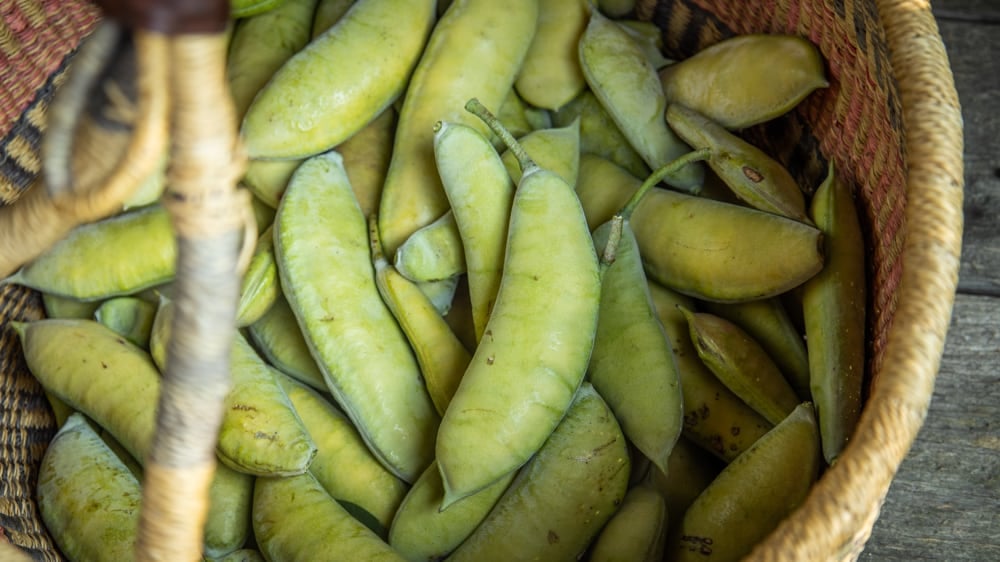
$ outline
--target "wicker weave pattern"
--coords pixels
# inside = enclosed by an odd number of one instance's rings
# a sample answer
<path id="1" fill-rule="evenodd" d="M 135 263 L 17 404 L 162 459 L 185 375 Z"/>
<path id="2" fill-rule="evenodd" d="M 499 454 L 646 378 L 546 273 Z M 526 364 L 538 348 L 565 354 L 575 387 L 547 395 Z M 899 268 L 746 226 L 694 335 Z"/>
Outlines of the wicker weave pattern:
<path id="1" fill-rule="evenodd" d="M 873 388 L 857 434 L 839 462 L 818 484 L 805 505 L 752 554 L 755 560 L 854 560 L 864 546 L 894 474 L 923 421 L 941 354 L 956 284 L 961 233 L 962 143 L 960 115 L 947 59 L 926 0 L 655 0 L 639 1 L 636 14 L 661 26 L 668 56 L 682 57 L 728 36 L 753 31 L 803 34 L 819 45 L 827 61 L 831 86 L 813 95 L 790 116 L 745 131 L 746 137 L 776 155 L 807 190 L 818 185 L 826 169 L 826 156 L 834 159 L 861 201 L 870 253 L 870 351 Z M 96 10 L 83 0 L 0 0 L 0 205 L 17 197 L 37 173 L 37 145 L 44 127 L 45 109 L 71 50 L 96 22 Z M 0 525 L 12 541 L 28 548 L 36 559 L 61 560 L 42 526 L 31 498 L 39 459 L 53 431 L 50 411 L 40 389 L 25 369 L 15 338 L 0 328 Z M 37 295 L 16 288 L 0 288 L 0 327 L 10 319 L 38 318 L 42 311 Z"/>

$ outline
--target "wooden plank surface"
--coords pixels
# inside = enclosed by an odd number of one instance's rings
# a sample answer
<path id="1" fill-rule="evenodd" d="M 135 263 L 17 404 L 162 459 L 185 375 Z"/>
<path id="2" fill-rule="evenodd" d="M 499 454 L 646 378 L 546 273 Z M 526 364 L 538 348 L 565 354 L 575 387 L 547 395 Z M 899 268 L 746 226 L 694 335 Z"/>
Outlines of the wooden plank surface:
<path id="1" fill-rule="evenodd" d="M 925 424 L 896 476 L 861 561 L 910 561 L 915 560 L 974 561 L 1000 560 L 1000 332 L 1000 200 L 1000 65 L 1000 3 L 996 0 L 934 0 L 933 6 L 952 66 L 965 121 L 965 224 L 960 284 L 939 376 Z"/>

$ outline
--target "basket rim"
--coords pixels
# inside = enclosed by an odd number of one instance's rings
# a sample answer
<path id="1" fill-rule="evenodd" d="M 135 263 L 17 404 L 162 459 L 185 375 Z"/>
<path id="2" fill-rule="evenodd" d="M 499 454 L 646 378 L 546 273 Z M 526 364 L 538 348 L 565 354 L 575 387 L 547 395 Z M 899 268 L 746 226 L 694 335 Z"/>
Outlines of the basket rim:
<path id="1" fill-rule="evenodd" d="M 854 435 L 841 456 L 814 487 L 805 503 L 745 559 L 750 560 L 856 560 L 870 535 L 891 482 L 925 420 L 942 355 L 957 289 L 963 227 L 963 127 L 959 102 L 943 41 L 927 0 L 875 0 L 885 30 L 893 74 L 898 84 L 902 106 L 907 156 L 906 216 L 899 297 L 893 323 L 889 330 L 884 359 Z"/>

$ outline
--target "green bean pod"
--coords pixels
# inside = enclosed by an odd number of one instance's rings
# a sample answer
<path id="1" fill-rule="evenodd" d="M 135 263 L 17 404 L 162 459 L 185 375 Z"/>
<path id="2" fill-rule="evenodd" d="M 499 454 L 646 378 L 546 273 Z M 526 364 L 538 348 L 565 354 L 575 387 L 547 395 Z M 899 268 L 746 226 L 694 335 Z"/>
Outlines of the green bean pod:
<path id="1" fill-rule="evenodd" d="M 674 102 L 666 108 L 666 121 L 678 135 L 695 149 L 708 148 L 713 152 L 707 162 L 709 166 L 726 184 L 740 200 L 755 208 L 807 223 L 811 222 L 806 214 L 804 196 L 801 189 L 786 168 L 763 151 L 742 139 L 701 114 Z"/>
<path id="2" fill-rule="evenodd" d="M 383 464 L 405 481 L 412 482 L 433 459 L 434 437 L 440 420 L 422 382 L 418 364 L 401 330 L 379 294 L 372 265 L 367 224 L 347 178 L 340 155 L 332 151 L 305 161 L 293 176 L 275 219 L 275 247 L 282 289 L 331 393 Z"/>
<path id="3" fill-rule="evenodd" d="M 814 196 L 811 211 L 813 219 L 824 234 L 828 260 L 822 271 L 803 286 L 802 301 L 810 369 L 810 385 L 817 412 L 822 438 L 824 458 L 832 463 L 849 440 L 860 416 L 865 365 L 866 291 L 865 245 L 854 201 L 847 185 L 837 176 L 831 163 L 828 176 Z"/>
<path id="4" fill-rule="evenodd" d="M 631 145 L 611 116 L 591 90 L 588 89 L 553 113 L 553 126 L 560 127 L 567 126 L 579 117 L 581 162 L 591 154 L 605 158 L 627 170 L 635 177 L 647 177 L 651 170 Z M 586 181 L 586 174 L 581 174 L 581 179 Z"/>
<path id="5" fill-rule="evenodd" d="M 662 189 L 654 189 L 641 200 L 631 218 L 647 275 L 659 283 L 693 297 L 724 302 L 754 300 L 777 295 L 801 284 L 816 274 L 823 266 L 822 235 L 818 229 L 800 222 L 749 208 Z M 602 172 L 604 177 L 615 180 L 599 184 L 593 183 L 577 191 L 591 223 L 607 219 L 641 186 L 641 181 L 623 172 Z M 586 164 L 590 173 L 596 168 L 615 166 L 608 161 L 592 157 Z"/>
<path id="6" fill-rule="evenodd" d="M 393 264 L 397 271 L 409 280 L 417 282 L 437 281 L 464 273 L 467 267 L 463 244 L 454 214 L 449 210 L 439 218 L 411 234 L 397 249 L 394 255 Z"/>
<path id="7" fill-rule="evenodd" d="M 312 20 L 311 39 L 315 39 L 338 22 L 347 12 L 356 0 L 319 0 Z"/>
<path id="8" fill-rule="evenodd" d="M 665 548 L 664 538 L 668 523 L 668 514 L 665 500 L 657 489 L 643 485 L 638 485 L 629 489 L 624 498 L 621 505 L 598 535 L 588 558 L 589 562 L 662 562 Z"/>
<path id="9" fill-rule="evenodd" d="M 257 199 L 273 209 L 277 208 L 281 197 L 285 190 L 291 176 L 301 163 L 302 159 L 290 159 L 288 160 L 249 160 L 241 182 Z"/>
<path id="10" fill-rule="evenodd" d="M 539 14 L 536 32 L 516 79 L 515 87 L 522 98 L 533 106 L 550 110 L 557 110 L 587 87 L 577 53 L 577 45 L 587 24 L 590 7 L 585 0 L 539 0 Z"/>
<path id="11" fill-rule="evenodd" d="M 438 465 L 434 461 L 413 485 L 400 505 L 389 531 L 389 544 L 408 560 L 415 561 L 442 560 L 465 540 L 485 518 L 515 477 L 516 471 L 502 477 L 483 489 L 454 503 L 442 512 L 441 507 L 444 497 L 444 490 Z"/>
<path id="12" fill-rule="evenodd" d="M 663 55 L 663 33 L 660 27 L 651 21 L 644 21 L 633 19 L 620 19 L 615 21 L 624 31 L 630 35 L 643 51 L 647 59 L 653 68 L 659 70 L 676 62 L 667 58 Z"/>
<path id="13" fill-rule="evenodd" d="M 704 364 L 699 357 L 691 340 L 688 324 L 679 307 L 693 307 L 691 299 L 650 281 L 649 288 L 659 318 L 671 342 L 680 378 L 683 397 L 684 421 L 683 435 L 724 461 L 729 462 L 752 445 L 758 439 L 771 429 L 772 425 L 723 385 Z"/>
<path id="14" fill-rule="evenodd" d="M 435 158 L 445 192 L 449 201 L 465 254 L 468 284 L 476 341 L 481 338 L 494 303 L 500 283 L 506 246 L 507 231 L 515 185 L 501 158 L 485 136 L 476 129 L 460 123 L 439 122 L 435 134 L 434 144 Z"/>
<path id="15" fill-rule="evenodd" d="M 240 549 L 232 552 L 220 557 L 206 557 L 204 562 L 266 562 L 259 550 L 246 548 L 248 549 Z"/>
<path id="16" fill-rule="evenodd" d="M 656 70 L 651 66 L 641 48 L 620 26 L 594 9 L 587 27 L 579 43 L 579 56 L 587 83 L 633 147 L 652 170 L 658 169 L 691 150 L 666 124 L 663 117 L 667 104 Z M 702 164 L 692 163 L 664 179 L 669 185 L 692 192 L 697 192 L 703 182 L 704 170 Z"/>
<path id="17" fill-rule="evenodd" d="M 552 127 L 552 119 L 549 111 L 530 106 L 518 95 L 516 89 L 512 87 L 497 110 L 497 116 L 516 139 L 532 131 Z M 490 141 L 498 147 L 503 143 L 493 135 L 489 135 Z"/>
<path id="18" fill-rule="evenodd" d="M 600 308 L 596 338 L 588 369 L 589 380 L 609 405 L 630 441 L 661 470 L 665 470 L 668 457 L 683 428 L 682 388 L 671 344 L 657 315 L 648 287 L 637 245 L 628 220 L 624 218 L 617 244 L 612 238 L 613 262 L 603 262 Z M 596 248 L 606 254 L 614 222 L 610 221 L 597 228 L 593 235 Z"/>
<path id="19" fill-rule="evenodd" d="M 149 340 L 157 308 L 153 303 L 134 297 L 114 297 L 103 302 L 94 312 L 94 319 L 106 326 L 140 348 L 148 348 Z"/>
<path id="20" fill-rule="evenodd" d="M 667 547 L 668 555 L 679 562 L 698 561 L 732 561 L 740 559 L 747 554 L 803 502 L 816 479 L 820 462 L 819 439 L 813 409 L 809 403 L 803 403 L 748 450 L 728 465 L 691 505 L 680 524 L 679 541 Z"/>
<path id="21" fill-rule="evenodd" d="M 101 324 L 91 320 L 52 320 L 10 324 L 20 336 L 29 369 L 42 386 L 105 429 L 141 464 L 152 442 L 160 384 L 159 373 L 148 354 Z M 209 489 L 209 507 L 204 536 L 206 553 L 213 555 L 225 554 L 242 546 L 249 533 L 249 513 L 253 478 L 219 463 Z M 66 341 L 76 343 L 67 347 Z"/>
<path id="22" fill-rule="evenodd" d="M 552 171 L 560 176 L 571 186 L 576 186 L 579 171 L 580 143 L 579 124 L 578 120 L 574 120 L 569 124 L 563 127 L 548 128 L 535 130 L 518 139 L 518 141 L 531 158 L 541 167 Z M 521 170 L 514 155 L 509 150 L 500 155 L 504 165 L 512 180 L 516 183 L 520 180 Z"/>
<path id="23" fill-rule="evenodd" d="M 373 532 L 356 519 L 325 490 L 310 472 L 295 476 L 257 479 L 254 487 L 252 523 L 257 544 L 267 560 L 296 561 L 312 561 L 320 557 L 326 560 L 361 560 L 375 562 L 404 562 L 403 558 Z"/>
<path id="24" fill-rule="evenodd" d="M 296 319 L 283 294 L 279 293 L 272 307 L 259 319 L 248 327 L 247 332 L 256 349 L 269 363 L 284 373 L 317 390 L 328 392 L 324 378 L 312 355 L 299 327 Z"/>
<path id="25" fill-rule="evenodd" d="M 230 42 L 230 50 L 226 62 L 226 75 L 237 118 L 241 119 L 257 94 L 280 67 L 308 43 L 317 0 L 283 0 L 277 7 L 264 13 L 243 19 L 235 27 Z"/>
<path id="26" fill-rule="evenodd" d="M 384 530 L 388 528 L 397 509 L 407 492 L 408 486 L 389 471 L 372 455 L 358 432 L 346 417 L 329 401 L 313 390 L 283 375 L 277 375 L 278 380 L 310 435 L 317 445 L 317 453 L 309 469 L 327 492 L 337 500 L 355 505 L 371 515 Z"/>
<path id="27" fill-rule="evenodd" d="M 669 102 L 681 104 L 705 115 L 728 129 L 740 129 L 770 120 L 787 112 L 814 90 L 828 86 L 821 55 L 817 47 L 806 38 L 788 35 L 745 34 L 733 37 L 719 42 L 682 61 L 661 70 L 659 74 L 663 89 Z"/>
<path id="28" fill-rule="evenodd" d="M 518 560 L 576 560 L 618 508 L 626 493 L 630 464 L 624 435 L 609 408 L 589 383 L 583 383 L 564 418 L 538 452 L 520 471 L 487 517 L 448 559 L 454 562 L 484 562 Z"/>
<path id="29" fill-rule="evenodd" d="M 171 280 L 175 274 L 176 246 L 173 228 L 166 210 L 158 204 L 78 227 L 40 256 L 0 283 L 17 283 L 40 291 L 84 301 L 90 301 L 131 294 Z"/>
<path id="30" fill-rule="evenodd" d="M 369 219 L 370 236 L 376 283 L 380 294 L 406 336 L 419 364 L 427 391 L 439 415 L 444 414 L 471 360 L 470 354 L 452 331 L 443 317 L 417 285 L 402 275 L 385 259 L 378 236 L 377 218 L 373 216 Z"/>
<path id="31" fill-rule="evenodd" d="M 70 416 L 49 443 L 38 470 L 38 509 L 47 529 L 58 545 L 61 552 L 72 560 L 115 561 L 131 559 L 134 555 L 142 494 L 139 481 L 101 439 L 83 415 L 77 413 Z"/>
<path id="32" fill-rule="evenodd" d="M 780 423 L 799 403 L 797 395 L 785 379 L 777 366 L 758 343 L 736 325 L 720 317 L 707 313 L 698 313 L 683 309 L 695 348 L 702 360 L 723 384 L 772 424 Z"/>
<path id="33" fill-rule="evenodd" d="M 536 167 L 518 147 L 518 157 L 526 169 L 514 194 L 506 245 L 506 259 L 495 306 L 471 362 L 439 427 L 435 452 L 445 485 L 445 505 L 475 492 L 525 463 L 539 448 L 564 415 L 584 377 L 595 337 L 600 296 L 600 275 L 595 249 L 578 199 L 572 187 L 555 173 Z M 495 129 L 512 147 L 518 146 L 505 130 Z"/>
<path id="34" fill-rule="evenodd" d="M 241 288 L 237 308 L 236 327 L 245 327 L 255 322 L 268 311 L 281 291 L 278 278 L 277 267 L 274 256 L 272 227 L 268 227 L 259 237 L 252 257 L 241 281 Z"/>
<path id="35" fill-rule="evenodd" d="M 420 290 L 437 311 L 439 315 L 444 316 L 449 312 L 456 293 L 460 275 L 456 275 L 439 280 L 416 282 L 416 284 Z"/>
<path id="36" fill-rule="evenodd" d="M 706 311 L 726 319 L 739 326 L 763 348 L 779 367 L 801 400 L 810 398 L 809 381 L 809 365 L 805 342 L 802 335 L 792 322 L 779 297 L 738 303 L 716 303 L 705 300 L 702 305 Z"/>
<path id="37" fill-rule="evenodd" d="M 42 293 L 42 300 L 46 318 L 92 319 L 94 314 L 103 301 L 82 301 L 49 293 Z"/>
<path id="38" fill-rule="evenodd" d="M 383 189 L 379 212 L 381 237 L 387 254 L 391 256 L 412 232 L 441 216 L 449 207 L 436 169 L 433 148 L 434 125 L 439 121 L 463 123 L 485 133 L 488 128 L 464 111 L 463 106 L 470 97 L 477 97 L 489 108 L 498 108 L 512 88 L 515 78 L 534 35 L 538 16 L 538 0 L 517 0 L 501 3 L 490 0 L 455 0 L 437 22 L 404 96 L 390 166 Z"/>
<path id="39" fill-rule="evenodd" d="M 394 0 L 384 1 L 358 0 L 338 22 L 286 61 L 254 99 L 243 120 L 241 131 L 248 157 L 258 159 L 288 159 L 303 158 L 323 152 L 339 144 L 364 127 L 403 93 L 409 76 L 419 60 L 434 19 L 435 2 L 428 0 Z M 331 70 L 329 61 L 336 61 L 336 71 Z"/>
<path id="40" fill-rule="evenodd" d="M 364 216 L 369 216 L 378 210 L 379 201 L 390 161 L 397 118 L 397 111 L 391 105 L 366 126 L 336 147 L 337 152 L 343 157 L 345 169 Z"/>
<path id="41" fill-rule="evenodd" d="M 686 511 L 704 489 L 708 487 L 725 466 L 718 458 L 683 435 L 675 445 L 668 460 L 666 471 L 649 470 L 642 484 L 656 488 L 663 497 L 667 507 L 668 520 L 677 523 L 681 521 Z M 667 530 L 679 528 L 678 524 L 669 525 Z"/>

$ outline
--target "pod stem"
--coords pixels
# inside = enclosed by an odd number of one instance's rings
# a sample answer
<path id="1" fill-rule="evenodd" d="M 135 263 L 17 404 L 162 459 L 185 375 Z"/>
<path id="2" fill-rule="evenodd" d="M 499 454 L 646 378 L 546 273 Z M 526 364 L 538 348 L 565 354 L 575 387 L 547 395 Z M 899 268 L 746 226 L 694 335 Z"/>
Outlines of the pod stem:
<path id="1" fill-rule="evenodd" d="M 707 160 L 711 155 L 712 151 L 708 148 L 701 148 L 687 153 L 671 161 L 651 174 L 625 204 L 617 214 L 628 220 L 644 195 L 653 187 L 659 183 L 666 177 L 675 173 L 686 165 L 695 162 Z"/>
<path id="2" fill-rule="evenodd" d="M 623 233 L 625 217 L 620 214 L 617 214 L 612 217 L 607 241 L 600 257 L 600 263 L 603 268 L 607 268 L 615 262 L 617 255 L 617 250 L 621 240 Z"/>
<path id="3" fill-rule="evenodd" d="M 517 160 L 522 172 L 522 176 L 527 172 L 529 168 L 537 168 L 537 164 L 533 161 L 524 149 L 502 123 L 476 98 L 472 98 L 465 104 L 465 109 L 483 121 L 491 130 L 495 134 L 501 139 Z"/>

